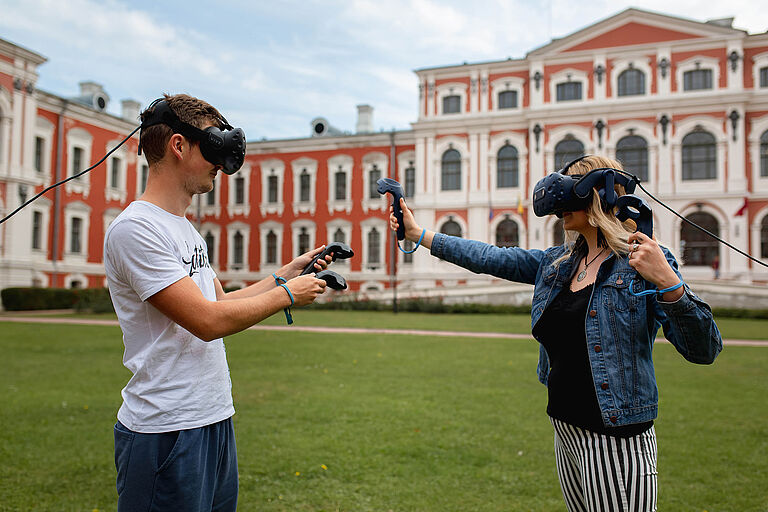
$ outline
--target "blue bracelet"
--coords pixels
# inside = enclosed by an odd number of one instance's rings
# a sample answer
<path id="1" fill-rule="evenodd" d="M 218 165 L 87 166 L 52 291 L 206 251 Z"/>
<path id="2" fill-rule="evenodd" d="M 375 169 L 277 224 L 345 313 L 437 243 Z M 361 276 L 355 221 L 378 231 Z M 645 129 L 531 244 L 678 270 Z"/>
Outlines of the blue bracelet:
<path id="1" fill-rule="evenodd" d="M 664 293 L 675 290 L 683 286 L 685 284 L 681 278 L 680 282 L 673 286 L 659 290 L 657 289 L 649 290 L 645 290 L 638 293 L 633 291 L 633 284 L 634 280 L 632 279 L 629 286 L 629 290 L 632 295 L 637 296 L 645 296 L 653 294 L 663 295 Z"/>
<path id="2" fill-rule="evenodd" d="M 291 306 L 295 305 L 294 297 L 289 289 L 286 285 L 282 283 L 278 283 L 278 287 L 279 286 L 286 290 L 288 294 L 291 301 Z M 290 307 L 286 307 L 288 308 L 284 308 L 284 311 L 288 325 L 293 324 L 292 316 L 290 312 Z M 276 281 L 278 279 L 276 275 Z"/>
<path id="3" fill-rule="evenodd" d="M 415 252 L 417 250 L 421 243 L 425 235 L 427 229 L 423 229 L 422 233 L 418 241 L 415 246 L 412 250 L 408 251 L 403 250 L 398 241 L 398 249 L 405 254 L 411 254 Z"/>
<path id="4" fill-rule="evenodd" d="M 280 285 L 280 283 L 285 283 L 287 282 L 286 279 L 280 276 L 278 276 L 274 273 L 272 273 L 273 279 L 274 277 L 275 283 L 276 285 Z"/>

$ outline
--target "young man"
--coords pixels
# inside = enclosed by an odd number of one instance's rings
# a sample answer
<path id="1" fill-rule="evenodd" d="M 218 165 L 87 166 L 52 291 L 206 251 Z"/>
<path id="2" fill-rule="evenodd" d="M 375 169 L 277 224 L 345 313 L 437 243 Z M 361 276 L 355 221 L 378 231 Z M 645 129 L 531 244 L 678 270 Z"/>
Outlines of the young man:
<path id="1" fill-rule="evenodd" d="M 325 282 L 311 275 L 296 277 L 322 248 L 304 254 L 283 267 L 277 275 L 287 281 L 269 278 L 237 291 L 225 293 L 209 263 L 205 241 L 184 215 L 194 195 L 212 191 L 214 178 L 222 166 L 209 162 L 203 155 L 193 127 L 202 130 L 212 126 L 222 129 L 229 126 L 218 111 L 204 101 L 185 95 L 165 96 L 165 102 L 180 123 L 162 120 L 152 125 L 155 103 L 142 113 L 141 145 L 151 168 L 145 193 L 122 212 L 110 226 L 105 235 L 105 266 L 110 292 L 123 333 L 125 349 L 123 363 L 134 374 L 122 392 L 123 401 L 114 430 L 117 474 L 118 510 L 235 511 L 238 491 L 237 455 L 231 417 L 234 413 L 229 372 L 222 337 L 242 330 L 291 305 L 301 306 L 311 303 L 324 291 Z M 319 271 L 328 264 L 324 259 L 314 267 Z"/>

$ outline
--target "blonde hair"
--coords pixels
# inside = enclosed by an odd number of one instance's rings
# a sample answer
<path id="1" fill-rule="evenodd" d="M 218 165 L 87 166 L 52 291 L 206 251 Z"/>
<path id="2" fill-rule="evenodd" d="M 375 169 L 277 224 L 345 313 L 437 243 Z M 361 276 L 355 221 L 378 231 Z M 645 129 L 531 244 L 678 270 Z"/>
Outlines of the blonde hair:
<path id="1" fill-rule="evenodd" d="M 592 201 L 586 210 L 587 220 L 590 225 L 597 228 L 602 235 L 602 241 L 616 256 L 626 256 L 630 250 L 627 241 L 630 234 L 637 230 L 634 222 L 630 220 L 622 222 L 615 217 L 616 207 L 606 212 L 602 207 L 600 198 L 596 190 L 592 195 Z M 592 170 L 605 167 L 623 170 L 621 163 L 615 160 L 599 156 L 588 156 L 572 165 L 568 170 L 567 175 L 583 175 Z M 576 231 L 565 230 L 565 242 L 566 252 L 554 262 L 556 266 L 570 257 L 580 236 Z M 615 184 L 614 189 L 619 197 L 626 193 L 623 186 Z"/>

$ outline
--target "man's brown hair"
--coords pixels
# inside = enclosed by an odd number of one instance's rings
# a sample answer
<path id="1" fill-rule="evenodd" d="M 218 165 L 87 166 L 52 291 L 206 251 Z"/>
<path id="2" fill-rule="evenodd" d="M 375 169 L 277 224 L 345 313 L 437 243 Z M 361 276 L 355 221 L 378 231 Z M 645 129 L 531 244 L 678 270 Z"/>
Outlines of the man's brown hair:
<path id="1" fill-rule="evenodd" d="M 223 117 L 217 109 L 204 101 L 186 94 L 180 94 L 172 95 L 164 94 L 164 99 L 180 121 L 190 124 L 198 128 L 203 128 L 207 123 L 223 128 Z M 141 148 L 149 164 L 151 165 L 161 160 L 165 154 L 167 144 L 174 132 L 167 124 L 156 124 L 141 130 L 140 140 Z M 142 122 L 154 112 L 154 107 L 149 107 L 140 114 Z M 196 145 L 197 141 L 187 139 L 191 143 Z"/>

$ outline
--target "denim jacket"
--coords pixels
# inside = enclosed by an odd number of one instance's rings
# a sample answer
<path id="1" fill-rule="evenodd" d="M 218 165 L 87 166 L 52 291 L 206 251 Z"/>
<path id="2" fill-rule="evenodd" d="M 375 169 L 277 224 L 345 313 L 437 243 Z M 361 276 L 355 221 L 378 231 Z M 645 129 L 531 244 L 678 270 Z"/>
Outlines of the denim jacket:
<path id="1" fill-rule="evenodd" d="M 656 294 L 639 297 L 630 294 L 628 287 L 632 281 L 635 292 L 655 288 L 653 284 L 646 281 L 628 263 L 628 258 L 611 255 L 600 265 L 585 319 L 585 331 L 595 390 L 604 425 L 608 427 L 644 422 L 657 418 L 658 395 L 652 358 L 652 348 L 659 327 L 663 326 L 664 335 L 688 361 L 700 364 L 711 364 L 722 349 L 722 340 L 709 306 L 684 285 L 685 293 L 677 302 L 669 303 L 658 300 Z M 484 243 L 436 233 L 430 250 L 433 255 L 478 273 L 488 274 L 505 279 L 534 285 L 532 305 L 532 329 L 563 287 L 569 286 L 575 258 L 563 261 L 557 268 L 551 263 L 565 253 L 565 246 L 558 246 L 543 250 L 526 250 L 518 247 L 502 248 Z M 541 344 L 537 373 L 541 382 L 547 384 L 550 367 L 546 351 Z M 676 260 L 667 249 L 661 247 L 670 265 L 680 277 Z"/>

